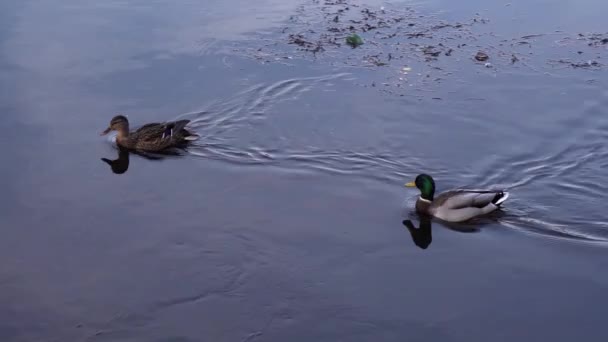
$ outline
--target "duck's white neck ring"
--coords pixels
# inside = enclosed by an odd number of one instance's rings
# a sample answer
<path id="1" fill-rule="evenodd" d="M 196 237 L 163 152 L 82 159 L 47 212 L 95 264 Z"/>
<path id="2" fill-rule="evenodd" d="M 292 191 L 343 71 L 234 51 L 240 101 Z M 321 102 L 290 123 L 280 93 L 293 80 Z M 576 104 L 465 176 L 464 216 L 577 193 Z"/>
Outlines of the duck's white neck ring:
<path id="1" fill-rule="evenodd" d="M 423 202 L 430 203 L 431 203 L 431 201 L 423 198 L 424 197 L 419 196 L 419 200 Z"/>

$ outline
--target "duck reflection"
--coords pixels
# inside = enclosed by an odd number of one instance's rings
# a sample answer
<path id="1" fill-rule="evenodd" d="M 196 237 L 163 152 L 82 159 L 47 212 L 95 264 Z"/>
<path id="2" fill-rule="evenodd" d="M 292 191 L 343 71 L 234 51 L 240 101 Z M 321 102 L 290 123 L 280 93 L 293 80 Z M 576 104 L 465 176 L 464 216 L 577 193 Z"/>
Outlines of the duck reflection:
<path id="1" fill-rule="evenodd" d="M 431 221 L 430 217 L 425 216 L 420 218 L 419 228 L 415 227 L 415 226 L 411 220 L 404 220 L 403 223 L 406 227 L 410 233 L 414 244 L 422 249 L 427 249 L 432 241 L 432 228 Z"/>
<path id="2" fill-rule="evenodd" d="M 166 158 L 170 156 L 180 156 L 183 154 L 178 150 L 169 150 L 162 153 L 154 153 L 154 154 L 130 150 L 126 149 L 122 147 L 117 147 L 118 154 L 118 158 L 113 160 L 106 158 L 101 158 L 102 161 L 109 165 L 113 173 L 118 174 L 122 174 L 126 173 L 129 167 L 130 159 L 130 154 L 132 153 L 149 160 L 160 160 Z"/>
<path id="3" fill-rule="evenodd" d="M 422 214 L 419 218 L 419 227 L 416 227 L 411 220 L 404 220 L 402 223 L 408 230 L 411 235 L 414 244 L 422 249 L 427 249 L 432 241 L 432 218 Z M 464 233 L 472 233 L 479 232 L 479 229 L 475 223 L 460 223 L 458 224 L 445 222 L 441 221 L 441 226 L 453 231 Z"/>
<path id="4" fill-rule="evenodd" d="M 128 170 L 129 166 L 129 160 L 130 152 L 126 149 L 122 148 L 118 148 L 118 158 L 114 160 L 111 160 L 107 158 L 101 158 L 102 161 L 110 165 L 112 172 L 116 174 L 123 174 Z"/>

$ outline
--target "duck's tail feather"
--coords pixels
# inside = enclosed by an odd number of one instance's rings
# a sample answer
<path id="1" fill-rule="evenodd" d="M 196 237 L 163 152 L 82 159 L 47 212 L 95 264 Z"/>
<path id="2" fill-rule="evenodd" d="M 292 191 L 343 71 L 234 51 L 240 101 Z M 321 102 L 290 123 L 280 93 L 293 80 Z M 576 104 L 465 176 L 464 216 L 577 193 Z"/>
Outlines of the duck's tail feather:
<path id="1" fill-rule="evenodd" d="M 498 192 L 492 201 L 493 204 L 497 206 L 499 206 L 507 200 L 509 196 L 509 194 L 508 192 L 504 192 L 500 191 L 502 192 Z"/>
<path id="2" fill-rule="evenodd" d="M 186 124 L 186 125 L 181 131 L 183 140 L 188 141 L 194 141 L 199 139 L 200 137 L 200 135 L 192 130 L 192 128 L 186 126 L 191 121 L 187 120 L 183 120 L 183 121 L 187 121 Z"/>
<path id="3" fill-rule="evenodd" d="M 190 121 L 191 120 L 180 120 L 175 122 L 174 122 L 172 126 L 173 126 L 172 128 L 174 132 L 179 132 L 185 128 L 186 126 Z"/>
<path id="4" fill-rule="evenodd" d="M 188 135 L 184 136 L 184 138 L 183 139 L 187 141 L 195 141 L 199 139 L 201 137 L 198 134 L 187 131 Z"/>
<path id="5" fill-rule="evenodd" d="M 182 139 L 188 136 L 192 135 L 192 133 L 188 131 L 185 127 L 191 120 L 178 120 L 180 121 L 166 123 L 164 127 L 164 131 L 162 135 L 162 139 L 168 138 L 171 139 L 177 138 L 178 139 Z"/>

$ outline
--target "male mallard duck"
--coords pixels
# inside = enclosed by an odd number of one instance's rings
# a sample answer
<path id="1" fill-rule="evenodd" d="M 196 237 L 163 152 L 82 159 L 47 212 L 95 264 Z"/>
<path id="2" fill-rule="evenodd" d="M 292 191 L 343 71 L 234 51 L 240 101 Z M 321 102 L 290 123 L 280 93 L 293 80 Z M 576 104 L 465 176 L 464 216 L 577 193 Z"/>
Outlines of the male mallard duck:
<path id="1" fill-rule="evenodd" d="M 415 181 L 406 184 L 407 187 L 416 187 L 422 192 L 416 203 L 416 211 L 421 214 L 433 216 L 445 221 L 452 222 L 460 222 L 468 220 L 475 217 L 487 214 L 497 209 L 509 196 L 509 192 L 489 190 L 453 190 L 441 193 L 436 197 L 434 197 L 435 189 L 435 183 L 431 176 L 425 174 L 421 174 L 416 177 Z"/>
<path id="2" fill-rule="evenodd" d="M 105 135 L 114 130 L 118 132 L 116 139 L 117 145 L 129 149 L 153 152 L 157 152 L 176 147 L 184 147 L 188 142 L 198 139 L 198 135 L 187 130 L 185 126 L 191 121 L 187 120 L 182 120 L 170 122 L 147 124 L 134 131 L 130 132 L 128 119 L 124 115 L 119 115 L 112 118 L 109 127 L 100 135 Z"/>

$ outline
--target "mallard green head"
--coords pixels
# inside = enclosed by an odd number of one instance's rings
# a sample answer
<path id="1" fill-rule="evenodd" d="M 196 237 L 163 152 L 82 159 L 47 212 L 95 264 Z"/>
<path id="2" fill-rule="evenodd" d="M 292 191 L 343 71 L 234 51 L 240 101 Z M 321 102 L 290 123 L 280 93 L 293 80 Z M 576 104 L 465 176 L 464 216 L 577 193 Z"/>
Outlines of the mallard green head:
<path id="1" fill-rule="evenodd" d="M 128 120 L 125 116 L 121 115 L 116 115 L 118 116 L 113 117 L 108 128 L 100 134 L 105 135 L 112 131 L 124 132 L 128 133 L 129 129 L 129 124 Z"/>
<path id="2" fill-rule="evenodd" d="M 433 200 L 435 189 L 435 185 L 434 181 L 432 177 L 426 174 L 421 174 L 416 177 L 415 182 L 410 182 L 405 185 L 407 187 L 417 187 L 421 192 L 421 198 L 431 201 Z"/>

